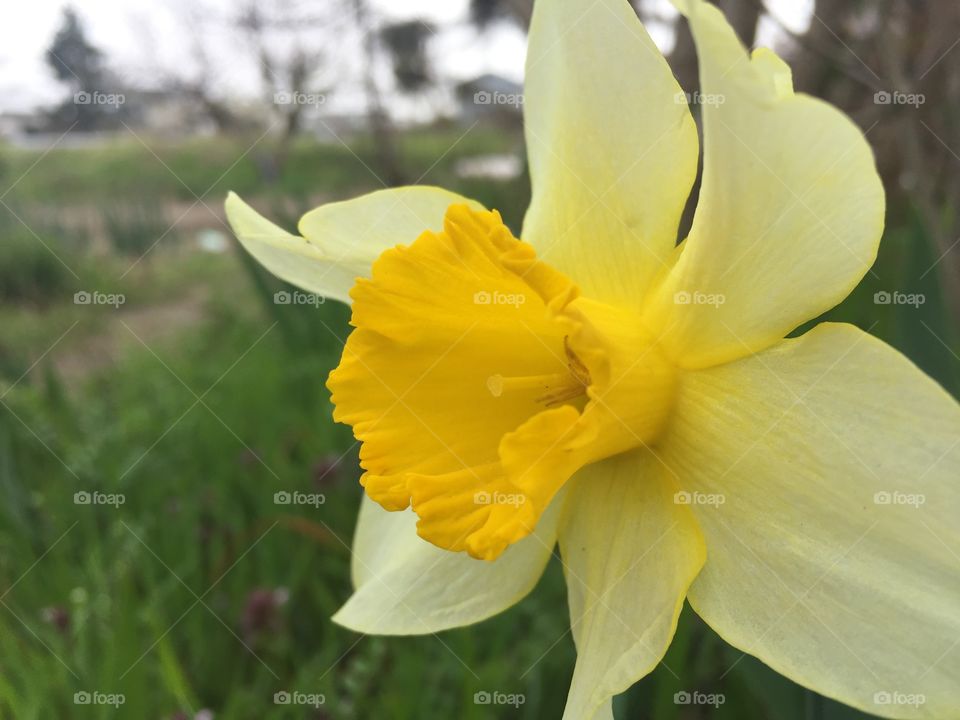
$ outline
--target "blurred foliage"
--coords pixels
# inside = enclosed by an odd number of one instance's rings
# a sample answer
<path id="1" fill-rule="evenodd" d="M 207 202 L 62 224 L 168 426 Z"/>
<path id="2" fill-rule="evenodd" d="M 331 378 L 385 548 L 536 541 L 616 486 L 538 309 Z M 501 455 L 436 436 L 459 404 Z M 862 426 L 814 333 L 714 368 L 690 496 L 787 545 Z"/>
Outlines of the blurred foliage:
<path id="1" fill-rule="evenodd" d="M 70 271 L 53 253 L 48 250 L 27 230 L 8 230 L 2 234 L 0 245 L 0 298 L 3 302 L 18 303 L 45 304 L 50 297 L 61 293 L 70 285 L 71 277 Z"/>
<path id="2" fill-rule="evenodd" d="M 121 202 L 103 203 L 99 209 L 111 247 L 118 254 L 137 258 L 148 252 L 164 235 L 170 226 L 166 221 L 162 210 L 154 200 L 133 198 L 126 198 Z"/>
<path id="3" fill-rule="evenodd" d="M 412 93 L 426 88 L 432 80 L 432 68 L 426 53 L 427 40 L 437 32 L 432 24 L 422 19 L 415 19 L 394 23 L 383 27 L 380 32 L 382 41 L 389 51 L 393 72 L 399 86 L 404 92 Z"/>
<path id="4" fill-rule="evenodd" d="M 0 299 L 5 303 L 17 303 L 44 306 L 64 295 L 77 277 L 70 265 L 77 262 L 81 248 L 79 240 L 66 228 L 51 221 L 49 217 L 24 219 L 28 212 L 14 203 L 6 202 L 0 213 Z"/>
<path id="5" fill-rule="evenodd" d="M 303 137 L 295 140 L 281 173 L 268 186 L 264 181 L 264 167 L 271 161 L 272 149 L 266 140 L 257 141 L 257 136 L 227 136 L 178 142 L 151 138 L 121 140 L 108 146 L 56 150 L 57 162 L 42 162 L 31 167 L 37 159 L 37 152 L 0 146 L 0 183 L 4 188 L 16 182 L 5 202 L 10 204 L 10 198 L 43 199 L 50 205 L 99 204 L 117 198 L 176 199 L 192 203 L 199 196 L 212 205 L 219 205 L 228 189 L 246 195 L 265 192 L 277 197 L 347 196 L 383 185 L 373 142 L 366 136 L 349 137 L 349 151 L 341 144 L 321 144 Z M 458 159 L 503 150 L 503 138 L 495 129 L 477 128 L 468 132 L 457 124 L 420 130 L 403 135 L 398 142 L 410 174 L 422 184 L 453 182 L 453 169 Z"/>

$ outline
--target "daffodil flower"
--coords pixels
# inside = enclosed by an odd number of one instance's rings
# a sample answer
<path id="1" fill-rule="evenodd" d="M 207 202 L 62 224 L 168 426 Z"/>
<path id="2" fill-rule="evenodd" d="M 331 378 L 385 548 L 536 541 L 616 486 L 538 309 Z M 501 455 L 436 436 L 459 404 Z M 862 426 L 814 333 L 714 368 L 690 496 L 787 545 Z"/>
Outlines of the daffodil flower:
<path id="1" fill-rule="evenodd" d="M 824 323 L 796 338 L 788 334 L 844 300 L 874 262 L 883 226 L 884 194 L 866 138 L 843 114 L 817 99 L 794 93 L 789 67 L 769 49 L 747 53 L 718 9 L 699 0 L 675 0 L 691 26 L 700 57 L 703 181 L 690 234 L 677 246 L 679 222 L 697 172 L 699 142 L 688 99 L 626 0 L 536 0 L 526 68 L 525 125 L 533 193 L 520 238 L 514 237 L 496 212 L 444 190 L 420 186 L 391 189 L 315 209 L 300 220 L 300 237 L 285 233 L 231 194 L 226 207 L 235 231 L 248 250 L 276 275 L 309 291 L 352 303 L 352 331 L 329 382 L 337 420 L 352 425 L 359 442 L 365 494 L 353 548 L 355 592 L 333 620 L 368 634 L 419 634 L 474 623 L 506 609 L 531 590 L 559 542 L 578 657 L 564 718 L 612 718 L 612 698 L 657 666 L 671 640 L 684 599 L 721 637 L 797 682 L 858 708 L 887 717 L 959 717 L 960 692 L 960 405 L 900 354 L 852 325 Z"/>

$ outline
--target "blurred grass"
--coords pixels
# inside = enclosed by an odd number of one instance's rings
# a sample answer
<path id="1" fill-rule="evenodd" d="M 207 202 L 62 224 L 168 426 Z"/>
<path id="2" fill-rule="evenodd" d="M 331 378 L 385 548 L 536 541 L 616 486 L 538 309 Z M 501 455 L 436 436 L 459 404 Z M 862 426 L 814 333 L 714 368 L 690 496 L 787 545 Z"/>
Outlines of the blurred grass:
<path id="1" fill-rule="evenodd" d="M 479 627 L 415 640 L 359 639 L 329 622 L 328 616 L 349 594 L 349 543 L 360 496 L 348 429 L 332 426 L 323 380 L 337 360 L 336 345 L 313 336 L 319 322 L 344 333 L 346 310 L 329 304 L 317 309 L 270 305 L 270 314 L 238 312 L 236 292 L 223 292 L 210 301 L 210 322 L 161 359 L 136 351 L 77 397 L 50 375 L 44 384 L 21 387 L 5 400 L 10 409 L 0 417 L 2 516 L 0 567 L 8 587 L 30 566 L 23 559 L 44 556 L 38 566 L 4 598 L 1 709 L 17 718 L 74 717 L 73 693 L 85 690 L 125 694 L 122 717 L 163 717 L 208 706 L 227 718 L 303 717 L 302 709 L 272 706 L 273 693 L 283 690 L 323 693 L 336 718 L 369 718 L 388 705 L 394 718 L 425 718 L 428 708 L 448 708 L 450 717 L 484 687 L 509 687 L 564 630 L 562 581 L 555 569 L 544 591 L 510 614 L 495 637 Z M 243 624 L 253 592 L 285 588 L 289 602 L 269 609 L 252 633 Z M 568 646 L 533 669 L 524 690 L 570 672 L 572 657 Z M 327 501 L 316 510 L 273 505 L 273 495 L 280 490 L 324 493 Z M 76 491 L 124 494 L 126 502 L 118 507 L 73 504 Z M 546 694 L 540 702 L 529 696 L 529 717 L 554 716 L 563 699 Z M 69 620 L 65 630 L 43 619 L 53 607 Z M 334 472 L 321 480 L 320 471 L 347 450 Z M 522 631 L 532 639 L 520 653 L 512 641 Z M 111 710 L 91 708 L 90 717 L 111 717 Z M 461 717 L 487 717 L 479 707 Z M 483 680 L 467 674 L 461 661 Z"/>
<path id="2" fill-rule="evenodd" d="M 328 618 L 349 595 L 349 549 L 360 493 L 350 430 L 332 423 L 324 379 L 338 359 L 339 341 L 348 331 L 346 310 L 331 302 L 317 308 L 275 305 L 271 297 L 279 285 L 239 251 L 216 255 L 197 251 L 190 232 L 165 228 L 157 209 L 163 201 L 191 202 L 210 187 L 207 203 L 217 207 L 228 188 L 275 204 L 275 217 L 288 228 L 316 196 L 344 197 L 377 187 L 374 150 L 362 140 L 345 149 L 300 141 L 274 183 L 266 186 L 257 149 L 240 156 L 253 139 L 150 146 L 132 140 L 111 148 L 54 151 L 30 169 L 38 154 L 3 149 L 0 184 L 17 183 L 6 201 L 31 228 L 0 208 L 0 531 L 0 717 L 35 719 L 74 717 L 181 718 L 211 707 L 219 718 L 560 718 L 574 661 L 562 574 L 556 559 L 534 593 L 509 612 L 477 626 L 421 638 L 367 638 L 339 629 Z M 615 702 L 619 719 L 690 720 L 700 717 L 839 720 L 864 716 L 807 692 L 726 645 L 687 608 L 664 663 Z M 945 313 L 921 225 L 906 217 L 889 227 L 874 274 L 825 319 L 851 321 L 895 345 L 955 394 L 960 391 L 955 330 Z M 456 189 L 500 210 L 516 231 L 528 198 L 527 181 L 458 180 L 452 170 L 457 157 L 514 149 L 518 140 L 497 132 L 450 130 L 405 136 L 402 154 L 412 178 Z M 103 218 L 108 237 L 106 248 L 77 232 L 57 212 L 68 205 L 93 205 Z M 282 690 L 325 694 L 326 702 L 317 712 L 273 703 L 273 694 Z M 673 693 L 693 687 L 727 696 L 717 709 L 675 705 Z M 160 332 L 170 317 L 150 313 L 193 297 L 199 317 Z M 125 294 L 122 308 L 72 304 L 73 293 L 83 289 Z M 893 289 L 926 293 L 921 307 L 875 305 L 874 293 Z M 473 694 L 482 690 L 525 694 L 520 708 L 474 705 Z M 274 505 L 273 494 L 283 490 L 325 494 L 326 502 L 318 507 Z M 124 707 L 76 706 L 74 692 L 124 693 Z M 124 494 L 122 507 L 74 504 L 77 491 Z M 90 361 L 93 346 L 114 345 L 110 362 Z"/>
<path id="3" fill-rule="evenodd" d="M 5 187 L 16 181 L 11 196 L 70 204 L 87 202 L 102 203 L 111 199 L 128 197 L 132 191 L 143 197 L 170 197 L 193 202 L 196 195 L 208 195 L 216 204 L 230 189 L 242 195 L 267 191 L 279 197 L 298 198 L 324 194 L 346 196 L 381 185 L 375 147 L 365 136 L 349 137 L 349 150 L 340 143 L 320 144 L 305 138 L 295 140 L 286 163 L 267 187 L 263 177 L 271 173 L 272 150 L 269 141 L 255 135 L 236 137 L 217 137 L 174 142 L 133 134 L 111 145 L 54 150 L 55 160 L 36 163 L 39 152 L 6 148 L 0 153 L 0 179 Z M 399 137 L 400 148 L 411 182 L 425 173 L 419 182 L 428 184 L 450 179 L 453 162 L 460 157 L 504 151 L 504 134 L 491 129 L 454 127 L 412 131 Z"/>

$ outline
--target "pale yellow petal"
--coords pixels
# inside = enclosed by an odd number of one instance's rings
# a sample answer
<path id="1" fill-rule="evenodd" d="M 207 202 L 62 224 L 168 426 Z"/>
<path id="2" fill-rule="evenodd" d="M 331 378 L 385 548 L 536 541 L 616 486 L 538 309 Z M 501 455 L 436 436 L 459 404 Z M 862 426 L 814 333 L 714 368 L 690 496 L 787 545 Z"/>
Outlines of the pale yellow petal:
<path id="1" fill-rule="evenodd" d="M 960 694 L 960 405 L 895 350 L 852 326 L 827 324 L 754 356 L 720 367 L 690 372 L 683 376 L 673 429 L 662 449 L 664 459 L 678 473 L 706 538 L 709 557 L 688 595 L 693 608 L 725 639 L 798 683 L 863 710 L 886 717 L 957 718 Z"/>
<path id="2" fill-rule="evenodd" d="M 611 718 L 610 699 L 650 672 L 662 658 L 672 638 L 688 586 L 704 563 L 705 552 L 702 538 L 689 507 L 674 503 L 676 488 L 663 465 L 650 451 L 641 449 L 587 467 L 572 479 L 559 532 L 560 545 L 568 587 L 572 629 L 578 655 L 564 720 Z"/>
<path id="3" fill-rule="evenodd" d="M 684 97 L 662 55 L 626 0 L 539 0 L 535 4 L 528 45 L 524 111 L 533 196 L 524 224 L 522 238 L 537 247 L 538 255 L 573 278 L 588 296 L 601 300 L 639 302 L 654 275 L 664 269 L 674 247 L 679 220 L 696 173 L 698 149 L 697 132 Z"/>
<path id="4" fill-rule="evenodd" d="M 358 277 L 368 277 L 373 262 L 386 248 L 411 243 L 425 230 L 440 230 L 447 207 L 462 202 L 479 209 L 479 204 L 438 188 L 423 186 L 414 186 L 377 191 L 351 200 L 324 205 L 306 214 L 299 223 L 300 237 L 290 234 L 264 218 L 232 192 L 225 204 L 229 222 L 243 245 L 260 263 L 278 277 L 307 291 L 349 303 L 349 291 Z"/>
<path id="5" fill-rule="evenodd" d="M 336 274 L 331 274 L 332 265 L 320 249 L 298 236 L 291 234 L 265 218 L 242 200 L 236 194 L 230 192 L 225 203 L 226 214 L 231 227 L 245 249 L 268 270 L 276 276 L 309 292 L 313 292 L 345 302 L 349 301 L 347 294 L 349 287 L 345 287 Z"/>
<path id="6" fill-rule="evenodd" d="M 652 296 L 648 311 L 663 333 L 663 342 L 684 367 L 703 367 L 735 359 L 772 345 L 803 323 L 843 301 L 873 264 L 883 227 L 884 193 L 869 145 L 860 130 L 842 113 L 818 99 L 793 92 L 790 70 L 772 51 L 762 49 L 749 56 L 718 9 L 700 0 L 675 3 L 687 12 L 699 52 L 704 150 L 703 182 L 692 230 L 673 270 Z"/>
<path id="7" fill-rule="evenodd" d="M 557 507 L 562 498 L 562 494 L 540 519 L 534 534 L 511 546 L 495 562 L 474 559 L 465 554 L 442 550 L 419 537 L 416 528 L 417 517 L 412 511 L 388 512 L 368 498 L 364 497 L 352 548 L 352 570 L 355 592 L 333 618 L 335 622 L 358 632 L 385 635 L 412 635 L 430 633 L 474 623 L 499 613 L 522 599 L 535 586 L 551 556 L 556 541 Z"/>

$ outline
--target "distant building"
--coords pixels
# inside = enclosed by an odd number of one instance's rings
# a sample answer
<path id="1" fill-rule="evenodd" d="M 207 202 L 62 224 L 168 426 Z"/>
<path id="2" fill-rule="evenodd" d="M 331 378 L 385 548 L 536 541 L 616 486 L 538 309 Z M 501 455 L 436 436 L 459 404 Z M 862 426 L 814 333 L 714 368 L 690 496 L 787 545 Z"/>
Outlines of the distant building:
<path id="1" fill-rule="evenodd" d="M 72 103 L 68 100 L 53 108 L 38 109 L 34 112 L 0 113 L 0 140 L 25 149 L 45 148 L 55 142 L 61 147 L 79 147 L 98 146 L 109 142 L 119 136 L 129 136 L 129 130 L 176 138 L 211 134 L 217 129 L 208 109 L 194 97 L 181 91 L 129 89 L 124 93 L 116 93 L 109 96 L 113 103 L 110 112 L 104 116 L 103 126 L 95 129 L 80 130 L 71 125 L 69 117 L 63 118 L 64 108 L 69 109 Z M 77 96 L 91 96 L 88 92 Z"/>
<path id="2" fill-rule="evenodd" d="M 42 117 L 36 113 L 22 112 L 9 112 L 0 114 L 0 140 L 17 144 L 26 136 L 42 131 L 44 121 Z"/>
<path id="3" fill-rule="evenodd" d="M 463 122 L 471 124 L 477 121 L 490 121 L 507 125 L 521 124 L 524 99 L 522 85 L 497 75 L 486 74 L 473 79 L 460 83 L 454 88 L 460 117 Z"/>
<path id="4" fill-rule="evenodd" d="M 369 126 L 369 118 L 365 113 L 359 112 L 324 113 L 315 110 L 305 113 L 301 118 L 301 127 L 304 133 L 309 135 L 319 142 L 330 144 L 338 144 L 352 140 L 367 133 Z"/>
<path id="5" fill-rule="evenodd" d="M 127 96 L 131 116 L 127 121 L 131 126 L 151 134 L 178 137 L 184 137 L 210 135 L 217 131 L 216 123 L 212 120 L 209 108 L 204 105 L 202 99 L 191 93 L 181 90 L 149 90 L 137 89 L 128 91 Z"/>

